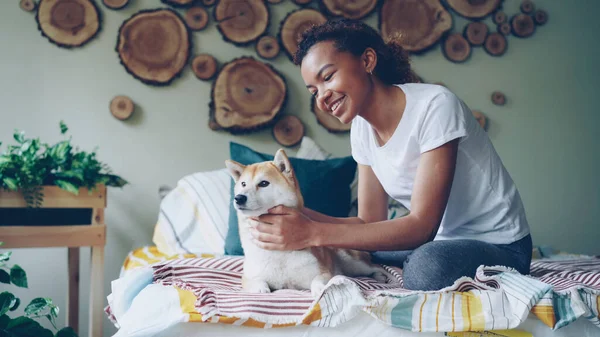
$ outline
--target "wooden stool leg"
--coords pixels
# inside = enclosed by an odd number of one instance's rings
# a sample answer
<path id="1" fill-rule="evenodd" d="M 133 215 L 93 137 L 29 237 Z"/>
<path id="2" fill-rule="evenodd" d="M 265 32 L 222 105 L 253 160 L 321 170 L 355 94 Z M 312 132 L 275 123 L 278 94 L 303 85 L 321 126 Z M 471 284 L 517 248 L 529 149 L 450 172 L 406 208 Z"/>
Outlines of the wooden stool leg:
<path id="1" fill-rule="evenodd" d="M 91 249 L 91 279 L 90 296 L 89 319 L 89 337 L 102 337 L 104 311 L 103 310 L 104 301 L 103 274 L 104 246 L 93 246 Z"/>
<path id="2" fill-rule="evenodd" d="M 68 270 L 67 297 L 66 320 L 66 324 L 72 328 L 79 335 L 79 284 L 80 270 L 79 266 L 80 258 L 80 251 L 79 247 L 68 247 Z"/>

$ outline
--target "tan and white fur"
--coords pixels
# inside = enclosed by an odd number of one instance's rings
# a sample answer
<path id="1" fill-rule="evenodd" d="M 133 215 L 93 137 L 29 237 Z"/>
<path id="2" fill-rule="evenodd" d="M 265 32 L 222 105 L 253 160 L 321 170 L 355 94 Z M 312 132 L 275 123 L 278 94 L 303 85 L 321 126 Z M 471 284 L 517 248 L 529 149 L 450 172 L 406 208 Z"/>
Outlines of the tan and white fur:
<path id="1" fill-rule="evenodd" d="M 268 213 L 269 209 L 281 205 L 302 210 L 304 203 L 294 171 L 284 150 L 279 149 L 273 160 L 245 166 L 235 161 L 227 160 L 226 165 L 235 182 L 234 195 L 234 205 L 237 211 L 240 237 L 245 256 L 242 288 L 246 291 L 256 293 L 266 293 L 279 289 L 310 289 L 313 297 L 319 296 L 331 278 L 337 275 L 345 275 L 350 277 L 369 276 L 383 282 L 388 277 L 394 277 L 382 267 L 371 263 L 370 253 L 354 250 L 332 248 L 328 247 L 314 247 L 292 251 L 265 250 L 256 245 L 250 232 L 254 220 L 250 218 Z"/>

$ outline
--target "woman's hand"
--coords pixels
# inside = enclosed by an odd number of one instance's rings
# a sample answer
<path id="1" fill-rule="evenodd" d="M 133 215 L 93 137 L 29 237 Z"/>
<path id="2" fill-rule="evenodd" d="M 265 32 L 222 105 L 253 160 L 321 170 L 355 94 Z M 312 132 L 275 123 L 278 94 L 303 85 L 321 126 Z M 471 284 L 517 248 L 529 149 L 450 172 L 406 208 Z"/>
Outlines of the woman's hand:
<path id="1" fill-rule="evenodd" d="M 264 249 L 271 250 L 299 250 L 312 246 L 315 223 L 300 211 L 296 209 L 283 206 L 280 205 L 270 209 L 268 214 L 259 216 L 253 224 L 251 231 L 256 245 Z"/>

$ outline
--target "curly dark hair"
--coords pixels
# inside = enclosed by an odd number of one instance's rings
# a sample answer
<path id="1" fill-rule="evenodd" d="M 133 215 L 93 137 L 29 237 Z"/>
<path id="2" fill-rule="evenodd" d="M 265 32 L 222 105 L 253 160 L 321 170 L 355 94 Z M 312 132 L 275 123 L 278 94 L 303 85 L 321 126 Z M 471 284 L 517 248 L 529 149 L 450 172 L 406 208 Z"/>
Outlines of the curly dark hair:
<path id="1" fill-rule="evenodd" d="M 333 41 L 338 51 L 349 52 L 358 57 L 369 47 L 376 51 L 378 61 L 373 73 L 384 83 L 390 85 L 418 82 L 418 78 L 411 68 L 409 58 L 408 52 L 402 48 L 398 42 L 393 40 L 386 43 L 381 36 L 375 29 L 360 21 L 347 19 L 338 19 L 334 20 L 330 20 L 322 24 L 313 26 L 304 32 L 298 45 L 298 49 L 294 56 L 294 65 L 300 65 L 310 48 L 319 42 L 328 41 Z"/>

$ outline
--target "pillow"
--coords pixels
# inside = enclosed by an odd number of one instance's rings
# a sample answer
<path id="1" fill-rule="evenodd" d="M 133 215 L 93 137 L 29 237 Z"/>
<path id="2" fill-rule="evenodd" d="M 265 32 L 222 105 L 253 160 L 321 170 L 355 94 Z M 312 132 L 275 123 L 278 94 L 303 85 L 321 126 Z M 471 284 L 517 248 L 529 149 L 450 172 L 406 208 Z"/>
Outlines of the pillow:
<path id="1" fill-rule="evenodd" d="M 302 158 L 309 159 L 325 160 L 326 159 L 332 158 L 332 155 L 320 147 L 315 141 L 308 137 L 304 136 L 297 152 L 297 156 Z M 407 215 L 410 211 L 396 200 L 390 197 L 388 201 L 388 219 L 393 219 Z M 357 216 L 358 206 L 358 170 L 356 170 L 356 175 L 351 185 L 352 195 L 351 199 L 352 201 L 352 205 L 351 210 L 348 216 Z"/>
<path id="2" fill-rule="evenodd" d="M 323 160 L 312 160 L 290 157 L 290 162 L 294 169 L 303 195 L 306 207 L 331 216 L 343 217 L 348 215 L 351 205 L 351 196 L 350 185 L 355 176 L 356 168 L 356 163 L 352 157 L 347 157 Z M 230 186 L 231 198 L 229 202 L 229 226 L 225 243 L 225 255 L 243 255 L 238 229 L 238 218 L 233 203 L 234 180 L 230 178 Z M 232 142 L 230 142 L 230 158 L 246 166 L 254 163 L 273 160 L 274 156 L 257 152 L 245 146 Z"/>
<path id="3" fill-rule="evenodd" d="M 159 213 L 152 240 L 159 250 L 165 254 L 170 255 L 185 253 L 202 254 L 223 254 L 228 224 L 230 196 L 229 187 L 231 179 L 227 169 L 223 168 L 218 170 L 191 174 L 179 180 L 176 188 L 168 191 L 164 188 L 160 190 L 167 193 L 161 200 Z"/>

